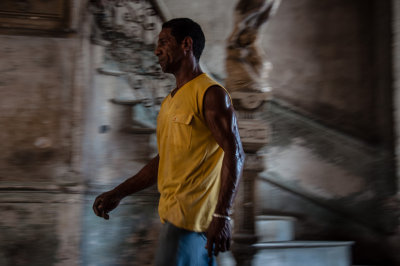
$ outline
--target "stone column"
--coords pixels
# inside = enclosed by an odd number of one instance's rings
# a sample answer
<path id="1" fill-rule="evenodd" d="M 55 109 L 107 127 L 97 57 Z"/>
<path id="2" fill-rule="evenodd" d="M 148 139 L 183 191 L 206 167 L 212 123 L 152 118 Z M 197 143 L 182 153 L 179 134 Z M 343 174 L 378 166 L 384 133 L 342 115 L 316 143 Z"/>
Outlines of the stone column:
<path id="1" fill-rule="evenodd" d="M 263 155 L 258 151 L 267 144 L 268 136 L 268 127 L 263 121 L 254 119 L 243 119 L 240 111 L 243 107 L 243 102 L 240 98 L 237 106 L 239 110 L 239 129 L 246 156 L 243 174 L 237 199 L 235 203 L 233 244 L 232 249 L 233 254 L 238 265 L 251 265 L 252 260 L 257 250 L 254 245 L 257 241 L 257 237 L 255 231 L 255 219 L 254 215 L 255 203 L 255 195 L 254 190 L 255 180 L 260 172 L 264 171 L 265 167 L 263 163 Z M 260 98 L 260 107 L 265 99 Z M 248 95 L 254 96 L 253 92 Z M 234 101 L 238 100 L 236 97 Z"/>
<path id="2" fill-rule="evenodd" d="M 271 64 L 265 60 L 265 56 L 257 43 L 260 29 L 276 10 L 280 1 L 272 0 L 240 0 L 235 9 L 235 24 L 234 29 L 228 40 L 226 67 L 227 72 L 226 87 L 230 91 L 238 116 L 239 130 L 246 156 L 243 174 L 238 195 L 235 204 L 233 245 L 232 252 L 237 264 L 242 266 L 251 265 L 253 258 L 257 251 L 255 245 L 257 238 L 255 231 L 255 219 L 254 215 L 255 199 L 254 186 L 257 175 L 265 169 L 260 151 L 268 142 L 268 126 L 264 121 L 257 119 L 262 106 L 269 99 L 271 90 L 267 82 L 268 74 L 271 68 Z"/>

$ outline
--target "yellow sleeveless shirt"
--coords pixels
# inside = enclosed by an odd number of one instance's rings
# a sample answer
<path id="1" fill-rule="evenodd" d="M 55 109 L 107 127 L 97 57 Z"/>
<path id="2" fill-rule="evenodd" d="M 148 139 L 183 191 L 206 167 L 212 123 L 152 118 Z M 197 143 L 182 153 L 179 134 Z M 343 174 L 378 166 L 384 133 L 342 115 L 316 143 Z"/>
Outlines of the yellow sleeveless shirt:
<path id="1" fill-rule="evenodd" d="M 215 140 L 206 124 L 203 112 L 203 100 L 206 90 L 214 84 L 223 87 L 210 78 L 207 74 L 203 73 L 187 83 L 178 90 L 172 98 L 170 93 L 163 101 L 157 120 L 157 140 L 159 156 L 158 189 L 161 195 L 158 210 L 162 222 L 167 221 L 178 227 L 197 232 L 205 232 L 210 223 L 217 203 L 220 187 L 220 175 L 224 153 Z"/>

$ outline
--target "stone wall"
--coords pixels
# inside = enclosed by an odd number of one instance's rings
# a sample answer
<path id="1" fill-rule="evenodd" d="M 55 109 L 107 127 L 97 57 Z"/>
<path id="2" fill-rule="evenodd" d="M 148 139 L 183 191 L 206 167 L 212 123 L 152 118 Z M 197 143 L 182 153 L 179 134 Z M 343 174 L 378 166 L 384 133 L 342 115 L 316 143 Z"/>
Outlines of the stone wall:
<path id="1" fill-rule="evenodd" d="M 71 158 L 73 103 L 73 90 L 75 59 L 77 41 L 72 39 L 24 36 L 0 36 L 0 47 L 2 58 L 0 65 L 1 76 L 0 81 L 0 121 L 1 127 L 0 140 L 2 144 L 2 149 L 0 163 L 0 173 L 1 181 L 31 181 L 35 180 L 50 181 L 66 172 Z"/>
<path id="2" fill-rule="evenodd" d="M 1 144 L 0 167 L 0 208 L 4 216 L 0 223 L 0 265 L 78 265 L 80 258 L 81 225 L 82 203 L 82 195 L 78 193 L 80 186 L 70 186 L 80 183 L 80 177 L 77 173 L 80 162 L 80 139 L 82 124 L 82 111 L 84 100 L 83 93 L 89 82 L 90 55 L 88 29 L 89 22 L 83 18 L 82 7 L 86 1 L 70 1 L 73 23 L 68 23 L 69 29 L 60 29 L 59 22 L 63 25 L 65 21 L 41 24 L 41 17 L 47 10 L 39 9 L 43 13 L 36 17 L 38 24 L 29 24 L 30 14 L 21 15 L 17 24 L 12 24 L 16 20 L 2 18 L 1 32 L 0 39 L 0 52 L 2 58 L 0 64 L 0 140 Z M 21 1 L 16 7 L 30 7 L 33 1 Z M 57 31 L 48 31 L 48 25 L 54 25 L 50 28 Z M 4 3 L 13 6 L 11 0 Z M 70 30 L 79 30 L 73 34 Z"/>
<path id="3" fill-rule="evenodd" d="M 374 73 L 374 60 L 373 1 L 348 1 L 336 0 L 320 1 L 302 0 L 297 2 L 287 1 L 282 1 L 279 11 L 264 33 L 263 46 L 274 67 L 271 73 L 270 82 L 273 88 L 276 99 L 284 102 L 298 111 L 319 120 L 325 124 L 369 142 L 375 142 L 379 141 L 376 113 L 378 107 L 376 103 L 377 88 L 374 83 L 374 79 L 378 73 Z"/>
<path id="4" fill-rule="evenodd" d="M 61 0 L 56 3 L 64 9 L 58 10 L 66 15 L 60 17 L 54 16 L 59 21 L 57 25 L 62 25 L 50 30 L 40 20 L 33 30 L 30 24 L 31 15 L 29 7 L 33 6 L 40 11 L 35 19 L 41 20 L 53 6 L 49 6 L 47 10 L 33 2 L 27 1 L 14 7 L 22 14 L 18 23 L 13 20 L 14 12 L 7 13 L 3 10 L 2 17 L 5 22 L 1 24 L 0 47 L 2 58 L 0 65 L 0 116 L 2 152 L 0 156 L 0 181 L 6 184 L 17 184 L 29 187 L 35 183 L 52 185 L 63 183 L 73 183 L 80 182 L 79 172 L 81 156 L 81 137 L 83 117 L 82 110 L 85 103 L 85 89 L 90 86 L 91 50 L 89 39 L 91 20 L 91 16 L 87 15 L 86 1 L 78 0 L 70 1 L 64 7 Z M 13 6 L 8 0 L 6 6 Z"/>

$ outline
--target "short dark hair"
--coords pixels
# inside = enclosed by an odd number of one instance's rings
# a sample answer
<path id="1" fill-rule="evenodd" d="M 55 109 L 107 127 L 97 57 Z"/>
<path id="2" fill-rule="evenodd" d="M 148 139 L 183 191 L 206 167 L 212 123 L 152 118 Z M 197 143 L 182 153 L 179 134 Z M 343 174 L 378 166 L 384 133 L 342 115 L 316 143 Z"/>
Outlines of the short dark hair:
<path id="1" fill-rule="evenodd" d="M 203 32 L 199 24 L 188 18 L 175 18 L 163 23 L 162 28 L 170 28 L 172 36 L 174 36 L 176 40 L 180 45 L 184 38 L 188 36 L 192 38 L 193 42 L 193 53 L 198 62 L 205 46 L 205 37 Z"/>

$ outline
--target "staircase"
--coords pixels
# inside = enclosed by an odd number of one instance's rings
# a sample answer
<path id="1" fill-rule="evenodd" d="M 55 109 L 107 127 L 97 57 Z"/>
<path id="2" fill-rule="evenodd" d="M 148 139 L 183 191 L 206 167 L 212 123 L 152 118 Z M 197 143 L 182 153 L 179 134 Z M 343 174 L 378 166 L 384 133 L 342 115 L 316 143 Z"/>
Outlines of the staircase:
<path id="1" fill-rule="evenodd" d="M 294 240 L 294 228 L 296 220 L 294 217 L 284 216 L 261 216 L 257 216 L 256 223 L 256 232 L 259 239 L 256 245 L 258 251 L 253 260 L 253 266 L 347 266 L 351 265 L 351 247 L 354 242 L 348 241 L 298 241 Z M 218 255 L 218 266 L 232 266 L 236 264 L 231 252 L 225 252 Z"/>

